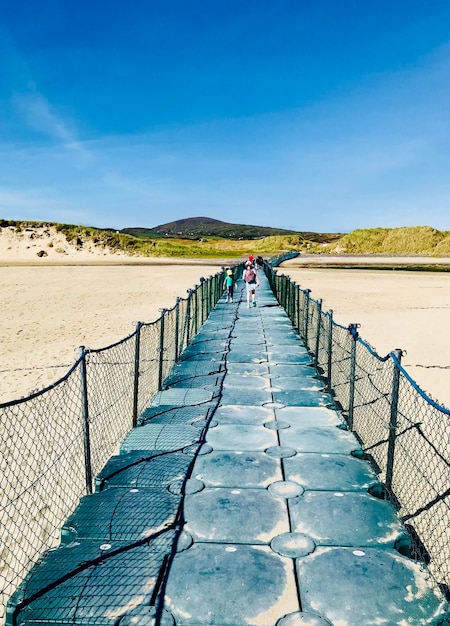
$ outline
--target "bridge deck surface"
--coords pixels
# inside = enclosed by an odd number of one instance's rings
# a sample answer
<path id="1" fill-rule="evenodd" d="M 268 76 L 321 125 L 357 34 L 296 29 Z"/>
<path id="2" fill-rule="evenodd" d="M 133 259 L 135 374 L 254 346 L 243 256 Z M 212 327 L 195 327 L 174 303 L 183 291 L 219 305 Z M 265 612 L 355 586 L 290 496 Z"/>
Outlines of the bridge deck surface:
<path id="1" fill-rule="evenodd" d="M 262 275 L 256 307 L 248 308 L 239 289 L 234 304 L 221 300 L 172 371 L 168 380 L 123 443 L 120 455 L 112 457 L 96 480 L 97 493 L 84 497 L 63 528 L 61 546 L 45 554 L 14 596 L 8 611 L 10 624 L 29 626 L 40 624 L 107 626 L 155 625 L 294 626 L 302 624 L 343 626 L 444 624 L 442 598 L 432 589 L 425 569 L 397 551 L 407 543 L 405 532 L 390 503 L 375 497 L 377 477 L 367 462 L 351 454 L 361 446 L 346 428 L 313 368 L 311 358 Z"/>

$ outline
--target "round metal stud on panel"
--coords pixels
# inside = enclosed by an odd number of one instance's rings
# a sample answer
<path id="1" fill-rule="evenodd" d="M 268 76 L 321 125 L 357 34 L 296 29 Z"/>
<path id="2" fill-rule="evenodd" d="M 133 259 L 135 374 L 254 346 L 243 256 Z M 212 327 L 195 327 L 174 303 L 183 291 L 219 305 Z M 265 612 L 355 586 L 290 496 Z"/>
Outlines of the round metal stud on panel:
<path id="1" fill-rule="evenodd" d="M 273 551 L 282 556 L 293 558 L 303 557 L 315 551 L 316 543 L 306 534 L 292 532 L 294 533 L 283 533 L 273 538 L 270 545 Z"/>
<path id="2" fill-rule="evenodd" d="M 187 446 L 187 447 L 183 449 L 183 453 L 191 456 L 195 456 L 197 453 L 200 457 L 201 456 L 208 454 L 213 451 L 213 447 L 208 444 L 201 445 L 200 449 L 198 444 L 194 444 L 194 445 Z"/>
<path id="3" fill-rule="evenodd" d="M 276 430 L 276 431 L 290 428 L 290 424 L 286 422 L 273 420 L 273 421 L 266 422 L 264 423 L 264 427 L 271 430 Z"/>
<path id="4" fill-rule="evenodd" d="M 299 612 L 295 613 L 292 613 L 283 617 L 277 622 L 276 626 L 334 626 L 328 620 L 319 615 L 315 613 L 309 612 Z"/>
<path id="5" fill-rule="evenodd" d="M 264 451 L 269 456 L 273 458 L 289 458 L 295 456 L 297 453 L 295 449 L 285 446 L 271 446 Z"/>
<path id="6" fill-rule="evenodd" d="M 172 494 L 177 495 L 191 495 L 198 492 L 202 491 L 205 487 L 204 482 L 198 479 L 194 478 L 185 481 L 181 480 L 176 481 L 170 484 L 168 489 Z"/>
<path id="7" fill-rule="evenodd" d="M 273 496 L 287 499 L 297 497 L 303 495 L 305 490 L 302 486 L 292 481 L 277 481 L 268 486 L 268 490 Z"/>
<path id="8" fill-rule="evenodd" d="M 268 403 L 264 403 L 261 405 L 267 408 L 280 409 L 285 408 L 285 404 L 277 402 L 266 402 Z"/>
<path id="9" fill-rule="evenodd" d="M 176 543 L 176 552 L 179 553 L 189 549 L 193 545 L 194 541 L 192 535 L 186 531 L 182 531 L 179 536 Z"/>

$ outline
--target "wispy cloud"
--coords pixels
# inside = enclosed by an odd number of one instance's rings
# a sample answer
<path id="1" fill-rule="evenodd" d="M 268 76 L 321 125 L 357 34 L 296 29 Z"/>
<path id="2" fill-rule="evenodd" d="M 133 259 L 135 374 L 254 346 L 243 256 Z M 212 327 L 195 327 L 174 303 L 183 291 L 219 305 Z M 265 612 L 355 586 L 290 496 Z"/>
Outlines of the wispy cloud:
<path id="1" fill-rule="evenodd" d="M 46 137 L 61 143 L 64 148 L 75 155 L 79 161 L 79 165 L 89 165 L 92 161 L 92 156 L 78 136 L 75 124 L 69 121 L 56 113 L 46 98 L 41 94 L 37 92 L 27 92 L 25 93 L 16 93 L 13 97 L 13 102 L 24 121 L 27 126 L 34 131 Z"/>
<path id="2" fill-rule="evenodd" d="M 90 164 L 92 156 L 81 141 L 75 123 L 58 112 L 48 99 L 40 90 L 32 70 L 25 55 L 21 53 L 12 36 L 0 26 L 0 61 L 2 65 L 3 82 L 1 94 L 4 100 L 9 99 L 15 118 L 19 119 L 24 130 L 28 129 L 47 140 L 55 141 L 65 149 L 76 157 L 78 167 Z"/>

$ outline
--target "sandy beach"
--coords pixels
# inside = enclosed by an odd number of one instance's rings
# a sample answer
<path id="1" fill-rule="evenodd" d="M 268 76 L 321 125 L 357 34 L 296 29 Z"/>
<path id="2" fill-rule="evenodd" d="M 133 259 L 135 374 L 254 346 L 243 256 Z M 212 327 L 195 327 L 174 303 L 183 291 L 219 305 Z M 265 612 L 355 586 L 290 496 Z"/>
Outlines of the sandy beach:
<path id="1" fill-rule="evenodd" d="M 450 408 L 450 334 L 448 330 L 450 319 L 450 273 L 430 271 L 384 270 L 377 269 L 377 259 L 373 257 L 360 257 L 355 262 L 356 269 L 346 269 L 349 258 L 341 259 L 341 268 L 337 258 L 325 260 L 329 266 L 334 265 L 334 269 L 316 266 L 324 262 L 323 258 L 299 257 L 282 264 L 278 271 L 289 276 L 304 289 L 310 289 L 313 299 L 322 299 L 324 310 L 333 310 L 334 321 L 344 326 L 358 322 L 360 336 L 372 346 L 382 357 L 397 347 L 403 350 L 402 364 L 417 384 L 435 400 Z M 413 257 L 407 260 L 403 258 L 383 258 L 382 262 L 394 266 L 401 264 L 418 265 L 429 262 L 449 265 L 450 259 L 420 259 Z M 357 269 L 359 265 L 371 265 L 374 269 Z"/>
<path id="2" fill-rule="evenodd" d="M 2 341 L 0 349 L 0 402 L 7 402 L 53 383 L 65 373 L 77 358 L 82 345 L 92 349 L 104 347 L 121 339 L 133 332 L 137 321 L 150 322 L 158 318 L 162 308 L 171 308 L 179 297 L 186 297 L 188 289 L 199 283 L 199 278 L 215 274 L 220 268 L 220 264 L 158 264 L 143 265 L 95 265 L 21 266 L 1 267 Z"/>
<path id="3" fill-rule="evenodd" d="M 208 278 L 229 263 L 225 258 L 212 260 L 151 257 L 131 257 L 121 253 L 114 253 L 92 244 L 77 245 L 68 242 L 52 225 L 18 230 L 13 227 L 0 228 L 0 300 L 2 311 L 2 341 L 0 345 L 0 403 L 9 402 L 53 383 L 65 374 L 78 357 L 80 345 L 92 349 L 105 347 L 127 336 L 134 331 L 137 322 L 151 322 L 159 317 L 161 309 L 174 307 L 177 297 L 187 297 L 187 291 L 200 282 L 200 277 Z"/>

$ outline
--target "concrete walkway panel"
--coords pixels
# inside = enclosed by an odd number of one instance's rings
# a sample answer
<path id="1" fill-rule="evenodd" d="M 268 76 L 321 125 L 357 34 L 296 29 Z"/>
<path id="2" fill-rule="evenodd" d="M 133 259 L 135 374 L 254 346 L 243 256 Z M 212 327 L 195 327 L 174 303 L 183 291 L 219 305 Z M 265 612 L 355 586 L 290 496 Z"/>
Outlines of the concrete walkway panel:
<path id="1" fill-rule="evenodd" d="M 227 370 L 228 374 L 233 375 L 242 376 L 258 376 L 269 377 L 269 368 L 267 362 L 261 363 L 229 363 L 227 360 Z"/>
<path id="2" fill-rule="evenodd" d="M 206 433 L 206 442 L 210 444 L 214 450 L 225 450 L 230 451 L 234 450 L 247 451 L 264 451 L 267 447 L 278 445 L 277 433 L 262 427 L 246 425 L 220 425 Z"/>
<path id="3" fill-rule="evenodd" d="M 277 555 L 268 546 L 220 545 L 197 543 L 188 550 L 175 556 L 167 586 L 164 607 L 174 615 L 177 626 L 207 626 L 221 624 L 231 626 L 274 626 L 284 614 L 299 611 L 292 560 Z"/>
<path id="4" fill-rule="evenodd" d="M 177 382 L 185 378 L 191 378 L 197 376 L 205 375 L 219 372 L 224 370 L 224 364 L 220 361 L 201 361 L 189 360 L 191 361 L 176 364 L 172 367 L 172 371 L 165 383 L 168 387 L 171 382 Z"/>
<path id="5" fill-rule="evenodd" d="M 268 347 L 267 352 L 267 358 L 271 364 L 307 364 L 311 363 L 311 357 L 307 351 L 299 345 L 298 349 L 277 349 Z"/>
<path id="6" fill-rule="evenodd" d="M 266 340 L 266 344 L 269 350 L 273 350 L 278 351 L 283 346 L 295 347 L 299 346 L 299 347 L 304 349 L 304 344 L 300 338 L 297 332 L 293 330 L 287 330 L 284 332 L 275 331 L 270 328 L 266 328 L 265 331 Z"/>
<path id="7" fill-rule="evenodd" d="M 207 420 L 210 416 L 217 403 L 215 402 L 209 402 L 198 405 L 175 407 L 165 405 L 161 405 L 157 407 L 152 407 L 143 413 L 139 420 L 139 426 L 147 424 L 173 425 L 177 424 L 182 425 L 188 425 L 199 426 L 201 421 Z"/>
<path id="8" fill-rule="evenodd" d="M 405 534 L 404 528 L 390 503 L 376 498 L 366 493 L 351 492 L 347 493 L 341 491 L 333 492 L 319 492 L 307 491 L 302 496 L 289 500 L 289 506 L 293 532 L 302 533 L 310 537 L 317 545 L 367 547 L 393 547 Z"/>
<path id="9" fill-rule="evenodd" d="M 286 479 L 294 481 L 300 484 L 307 490 L 350 491 L 366 491 L 370 487 L 379 483 L 377 476 L 368 463 L 350 455 L 332 454 L 297 453 L 294 457 L 285 459 L 284 464 Z"/>
<path id="10" fill-rule="evenodd" d="M 221 425 L 228 424 L 237 424 L 258 425 L 263 426 L 266 422 L 274 419 L 274 410 L 260 406 L 244 405 L 227 405 L 219 406 L 215 412 L 214 417 Z"/>
<path id="11" fill-rule="evenodd" d="M 277 390 L 285 392 L 286 391 L 323 391 L 325 386 L 324 382 L 311 376 L 286 376 L 273 379 L 273 385 L 277 387 Z"/>
<path id="12" fill-rule="evenodd" d="M 154 449 L 172 451 L 181 449 L 194 443 L 199 440 L 203 427 L 183 426 L 177 425 L 151 424 L 133 429 L 127 436 L 121 446 L 121 452 L 129 452 L 133 450 L 152 450 Z"/>
<path id="13" fill-rule="evenodd" d="M 243 488 L 259 487 L 264 488 L 274 482 L 282 480 L 283 476 L 280 461 L 262 452 L 223 451 L 225 452 L 212 452 L 197 459 L 194 466 L 193 475 L 203 481 L 206 486 L 215 487 Z"/>
<path id="14" fill-rule="evenodd" d="M 184 509 L 186 522 L 185 530 L 191 534 L 196 542 L 232 543 L 237 544 L 269 544 L 273 537 L 289 531 L 289 522 L 287 506 L 285 502 L 273 497 L 266 489 L 208 488 L 196 494 L 186 497 Z"/>
<path id="15" fill-rule="evenodd" d="M 97 541 L 81 541 L 62 546 L 45 554 L 39 564 L 39 568 L 32 570 L 19 589 L 18 594 L 26 598 L 37 596 L 33 603 L 20 610 L 19 624 L 25 626 L 35 626 L 45 624 L 57 626 L 66 626 L 70 624 L 80 624 L 100 626 L 111 626 L 130 609 L 138 604 L 149 604 L 163 563 L 169 554 L 174 540 L 174 532 L 169 532 L 149 542 L 136 545 L 121 541 L 101 544 Z"/>
<path id="16" fill-rule="evenodd" d="M 157 392 L 152 400 L 151 406 L 156 407 L 162 405 L 182 406 L 183 407 L 189 405 L 197 405 L 211 401 L 215 395 L 213 391 L 195 388 L 193 389 L 170 389 Z"/>
<path id="17" fill-rule="evenodd" d="M 280 409 L 276 408 L 275 412 L 277 419 L 287 422 L 293 427 L 298 427 L 302 428 L 308 426 L 327 428 L 337 427 L 342 424 L 342 420 L 335 410 L 324 407 L 316 406 L 287 406 Z"/>
<path id="18" fill-rule="evenodd" d="M 242 347 L 237 348 L 230 352 L 227 357 L 227 361 L 230 363 L 262 363 L 267 362 L 267 354 L 265 346 L 254 346 L 251 351 L 251 356 L 249 356 L 249 350 Z"/>
<path id="19" fill-rule="evenodd" d="M 321 391 L 313 391 L 298 389 L 300 390 L 278 391 L 273 391 L 273 398 L 275 402 L 283 404 L 287 406 L 308 406 L 312 407 L 323 406 L 321 407 L 333 406 L 334 403 L 331 396 Z"/>
<path id="20" fill-rule="evenodd" d="M 246 378 L 249 382 L 247 388 L 238 387 L 240 388 L 223 387 L 221 399 L 221 405 L 234 405 L 239 404 L 244 405 L 261 406 L 272 401 L 272 393 L 269 387 L 265 389 L 258 388 L 259 386 L 258 380 L 253 377 Z M 251 385 L 253 380 L 255 383 L 255 389 Z"/>
<path id="21" fill-rule="evenodd" d="M 225 371 L 220 373 L 193 377 L 186 377 L 176 382 L 172 382 L 170 385 L 170 389 L 201 389 L 215 393 L 222 383 L 225 377 Z M 166 384 L 163 389 L 167 389 Z"/>
<path id="22" fill-rule="evenodd" d="M 337 428 L 328 430 L 318 427 L 308 426 L 302 427 L 297 425 L 285 430 L 279 431 L 281 445 L 294 448 L 298 452 L 334 453 L 349 454 L 353 451 L 361 448 L 353 434 Z"/>
<path id="23" fill-rule="evenodd" d="M 228 389 L 243 390 L 243 394 L 248 390 L 270 390 L 271 384 L 269 379 L 250 375 L 234 375 L 229 372 L 227 375 L 223 385 L 223 389 Z"/>
<path id="24" fill-rule="evenodd" d="M 111 458 L 97 478 L 96 483 L 104 490 L 117 487 L 142 488 L 155 487 L 167 487 L 172 483 L 183 478 L 193 460 L 181 452 L 159 452 L 154 456 L 145 455 L 140 450 L 126 454 L 122 454 Z"/>
<path id="25" fill-rule="evenodd" d="M 190 353 L 183 353 L 180 357 L 180 363 L 189 363 L 199 361 L 210 361 L 214 363 L 222 363 L 226 354 L 226 349 L 222 352 L 215 352 L 211 354 L 199 352 L 198 350 L 194 350 Z"/>
<path id="26" fill-rule="evenodd" d="M 297 377 L 301 378 L 308 377 L 312 377 L 317 378 L 317 374 L 311 364 L 275 364 L 271 363 L 270 368 L 271 378 L 276 379 L 286 377 Z"/>
<path id="27" fill-rule="evenodd" d="M 72 541 L 80 539 L 97 539 L 102 542 L 109 541 L 136 541 L 149 537 L 174 522 L 178 507 L 180 502 L 180 498 L 172 494 L 165 488 L 153 488 L 133 489 L 115 488 L 83 497 L 74 512 L 67 520 L 61 531 L 61 541 L 66 544 Z"/>
<path id="28" fill-rule="evenodd" d="M 377 624 L 385 624 L 391 626 L 415 626 L 436 624 L 435 616 L 442 610 L 442 598 L 430 588 L 425 573 L 419 564 L 405 558 L 393 551 L 370 548 L 359 549 L 340 547 L 342 548 L 318 548 L 310 555 L 297 560 L 297 568 L 301 592 L 302 610 L 313 611 L 327 618 L 333 625 L 344 624 L 351 626 L 373 626 Z"/>

